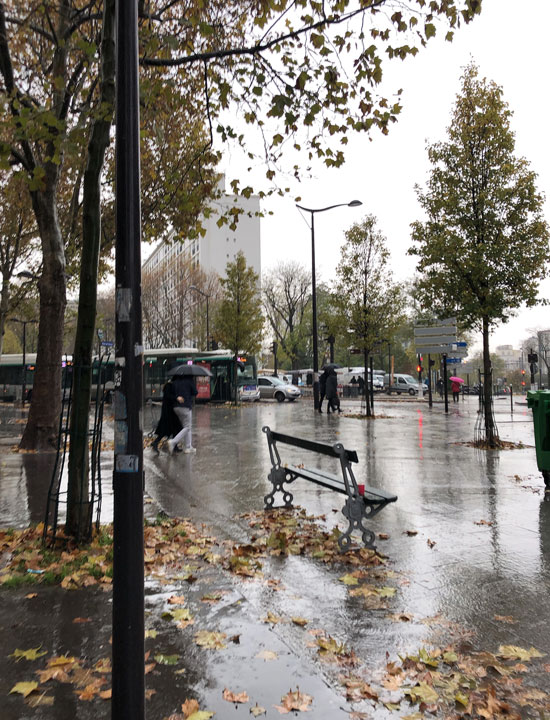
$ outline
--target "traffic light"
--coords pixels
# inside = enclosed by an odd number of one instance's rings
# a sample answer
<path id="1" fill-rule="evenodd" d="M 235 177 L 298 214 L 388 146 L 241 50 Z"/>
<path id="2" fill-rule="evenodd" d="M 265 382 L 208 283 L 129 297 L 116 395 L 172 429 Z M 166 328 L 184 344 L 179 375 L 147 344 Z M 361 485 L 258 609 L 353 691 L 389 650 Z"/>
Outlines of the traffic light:
<path id="1" fill-rule="evenodd" d="M 423 372 L 423 368 L 422 365 L 418 364 L 416 367 L 416 370 L 419 374 Z"/>
<path id="2" fill-rule="evenodd" d="M 278 354 L 277 353 L 278 347 L 278 343 L 277 341 L 273 341 L 272 346 L 272 348 L 271 348 L 274 355 Z"/>

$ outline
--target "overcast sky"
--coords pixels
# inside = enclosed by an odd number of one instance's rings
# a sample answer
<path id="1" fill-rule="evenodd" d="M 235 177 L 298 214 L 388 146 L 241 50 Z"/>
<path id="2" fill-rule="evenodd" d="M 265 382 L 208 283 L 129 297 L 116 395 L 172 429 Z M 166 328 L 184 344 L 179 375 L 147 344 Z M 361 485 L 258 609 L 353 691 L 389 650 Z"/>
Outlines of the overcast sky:
<path id="1" fill-rule="evenodd" d="M 550 24 L 550 0 L 483 0 L 485 10 L 473 23 L 457 32 L 452 45 L 436 38 L 415 58 L 386 64 L 383 89 L 388 94 L 402 86 L 403 112 L 388 136 L 374 135 L 371 142 L 364 136 L 357 136 L 350 142 L 346 166 L 338 170 L 319 170 L 317 178 L 290 186 L 293 192 L 288 198 L 266 201 L 264 208 L 275 213 L 262 221 L 262 266 L 265 271 L 282 260 L 293 259 L 311 267 L 309 214 L 304 218 L 294 206 L 293 197 L 300 194 L 304 206 L 317 208 L 354 199 L 364 202 L 361 208 L 339 208 L 316 216 L 315 230 L 318 278 L 328 281 L 333 277 L 345 231 L 367 212 L 378 217 L 379 228 L 387 238 L 396 279 L 406 279 L 414 276 L 414 259 L 406 254 L 410 241 L 410 223 L 421 216 L 414 189 L 414 183 L 424 184 L 428 173 L 426 143 L 444 139 L 463 67 L 472 59 L 480 66 L 480 73 L 503 87 L 505 99 L 514 113 L 512 126 L 516 134 L 516 153 L 527 158 L 538 175 L 538 187 L 550 198 L 550 180 L 548 72 L 550 68 L 550 44 L 547 37 Z M 530 329 L 550 328 L 550 309 L 529 310 L 494 333 L 492 344 L 518 344 Z M 550 299 L 550 281 L 542 289 L 542 295 Z M 228 180 L 232 175 L 227 167 Z"/>

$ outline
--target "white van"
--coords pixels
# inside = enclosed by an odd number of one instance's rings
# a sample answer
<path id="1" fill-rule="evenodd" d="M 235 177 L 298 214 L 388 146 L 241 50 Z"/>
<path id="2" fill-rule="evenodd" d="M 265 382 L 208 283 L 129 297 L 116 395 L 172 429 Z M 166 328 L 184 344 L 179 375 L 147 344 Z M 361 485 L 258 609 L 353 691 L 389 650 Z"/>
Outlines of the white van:
<path id="1" fill-rule="evenodd" d="M 336 370 L 339 384 L 348 385 L 359 384 L 359 378 L 364 379 L 364 367 L 360 366 L 361 367 L 348 367 L 340 368 Z M 384 374 L 383 370 L 375 370 L 373 372 L 373 387 L 374 391 L 381 391 L 384 386 Z"/>
<path id="2" fill-rule="evenodd" d="M 384 379 L 384 384 L 386 389 L 386 393 L 390 395 L 394 392 L 398 394 L 407 393 L 410 395 L 416 395 L 419 391 L 419 382 L 412 376 L 407 374 L 395 373 L 393 375 L 393 384 L 390 384 L 391 378 L 390 374 L 385 374 Z"/>

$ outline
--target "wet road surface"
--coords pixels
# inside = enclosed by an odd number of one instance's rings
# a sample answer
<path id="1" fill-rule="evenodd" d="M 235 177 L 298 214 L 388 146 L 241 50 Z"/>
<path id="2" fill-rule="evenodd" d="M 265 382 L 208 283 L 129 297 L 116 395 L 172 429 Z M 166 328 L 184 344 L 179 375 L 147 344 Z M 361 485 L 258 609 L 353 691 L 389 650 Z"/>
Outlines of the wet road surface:
<path id="1" fill-rule="evenodd" d="M 189 604 L 197 614 L 196 625 L 239 636 L 239 644 L 220 652 L 199 650 L 180 630 L 171 635 L 172 649 L 180 653 L 187 673 L 176 678 L 162 669 L 154 682 L 167 690 L 152 697 L 147 716 L 157 720 L 180 708 L 163 701 L 181 687 L 181 703 L 192 691 L 216 717 L 249 717 L 250 704 L 235 707 L 221 699 L 222 690 L 247 691 L 252 701 L 268 708 L 268 717 L 279 716 L 273 707 L 289 689 L 297 687 L 313 696 L 313 716 L 322 720 L 349 716 L 351 708 L 368 711 L 370 717 L 393 717 L 386 707 L 347 703 L 335 678 L 338 672 L 321 661 L 305 640 L 304 629 L 290 623 L 272 624 L 261 622 L 269 611 L 280 617 L 307 617 L 309 628 L 319 628 L 351 648 L 374 676 L 389 657 L 407 654 L 441 638 L 468 638 L 477 648 L 493 652 L 501 643 L 550 651 L 549 609 L 550 571 L 550 507 L 536 463 L 531 416 L 525 405 L 515 404 L 512 417 L 509 400 L 495 400 L 496 417 L 502 439 L 525 443 L 522 449 L 482 452 L 461 443 L 472 440 L 478 400 L 472 397 L 451 407 L 446 416 L 440 403 L 430 410 L 425 402 L 386 400 L 377 402 L 375 421 L 345 416 L 357 413 L 359 404 L 343 400 L 343 416 L 314 413 L 309 400 L 291 404 L 259 403 L 240 408 L 200 406 L 194 411 L 194 455 L 157 456 L 145 449 L 146 489 L 157 506 L 171 516 L 184 516 L 205 524 L 215 537 L 246 543 L 252 533 L 245 513 L 262 510 L 270 464 L 264 427 L 324 442 L 340 442 L 359 453 L 356 479 L 398 494 L 398 500 L 372 520 L 372 529 L 389 537 L 377 541 L 378 550 L 388 557 L 386 584 L 397 589 L 394 596 L 378 609 L 366 609 L 360 598 L 351 597 L 340 579 L 348 569 L 302 556 L 264 559 L 264 581 L 229 578 L 213 567 L 210 584 L 225 591 L 223 602 L 209 608 L 199 601 L 204 587 L 189 590 Z M 40 509 L 46 458 L 1 454 L 0 526 L 26 523 L 41 519 Z M 299 479 L 292 487 L 295 502 L 328 528 L 346 526 L 340 511 L 344 497 Z M 151 580 L 147 587 L 147 611 L 152 615 L 178 587 Z M 333 461 L 281 446 L 283 462 L 300 462 L 338 472 Z M 31 648 L 34 624 L 22 622 L 11 632 L 10 643 Z M 87 614 L 105 616 L 105 595 L 89 593 Z M 278 654 L 273 662 L 259 661 L 256 656 L 263 649 Z M 111 460 L 105 457 L 104 485 L 110 485 Z M 389 613 L 410 615 L 407 622 L 389 621 Z M 104 486 L 104 515 L 110 511 L 109 489 Z M 99 630 L 103 646 L 108 642 L 108 622 Z M 282 589 L 275 591 L 265 581 L 276 578 Z M 500 622 L 497 617 L 513 618 L 514 624 Z M 545 687 L 545 678 L 535 678 L 539 687 Z M 27 646 L 18 633 L 28 633 Z M 59 607 L 59 617 L 71 612 Z M 55 717 L 33 713 L 27 717 Z"/>

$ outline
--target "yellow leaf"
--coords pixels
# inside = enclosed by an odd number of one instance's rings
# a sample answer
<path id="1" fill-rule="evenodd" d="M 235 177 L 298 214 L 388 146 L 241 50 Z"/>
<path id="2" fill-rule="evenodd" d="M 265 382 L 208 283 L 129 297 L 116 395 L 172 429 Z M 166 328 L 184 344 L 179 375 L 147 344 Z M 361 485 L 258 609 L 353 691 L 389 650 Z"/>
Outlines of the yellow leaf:
<path id="1" fill-rule="evenodd" d="M 23 697 L 26 697 L 36 689 L 38 688 L 38 682 L 28 681 L 26 682 L 20 682 L 15 685 L 10 691 L 10 693 L 17 693 L 23 695 Z"/>
<path id="2" fill-rule="evenodd" d="M 339 578 L 339 581 L 346 585 L 358 585 L 359 583 L 358 579 L 354 575 L 348 574 L 345 575 Z"/>
<path id="3" fill-rule="evenodd" d="M 540 652 L 533 647 L 527 650 L 517 646 L 507 645 L 506 646 L 500 645 L 498 655 L 503 658 L 508 659 L 517 659 L 523 661 L 528 661 L 535 657 L 543 657 L 546 655 Z"/>
<path id="4" fill-rule="evenodd" d="M 225 633 L 217 632 L 213 632 L 204 630 L 196 633 L 195 638 L 196 644 L 202 647 L 213 649 L 222 649 L 226 648 L 224 641 L 227 637 Z"/>
<path id="5" fill-rule="evenodd" d="M 293 623 L 297 625 L 302 627 L 308 624 L 309 621 L 307 619 L 300 617 L 292 617 L 291 619 Z"/>
<path id="6" fill-rule="evenodd" d="M 34 660 L 47 654 L 47 651 L 40 651 L 41 646 L 37 646 L 39 647 L 33 649 L 25 650 L 16 649 L 9 657 L 14 657 L 18 661 L 24 658 L 28 660 Z"/>

